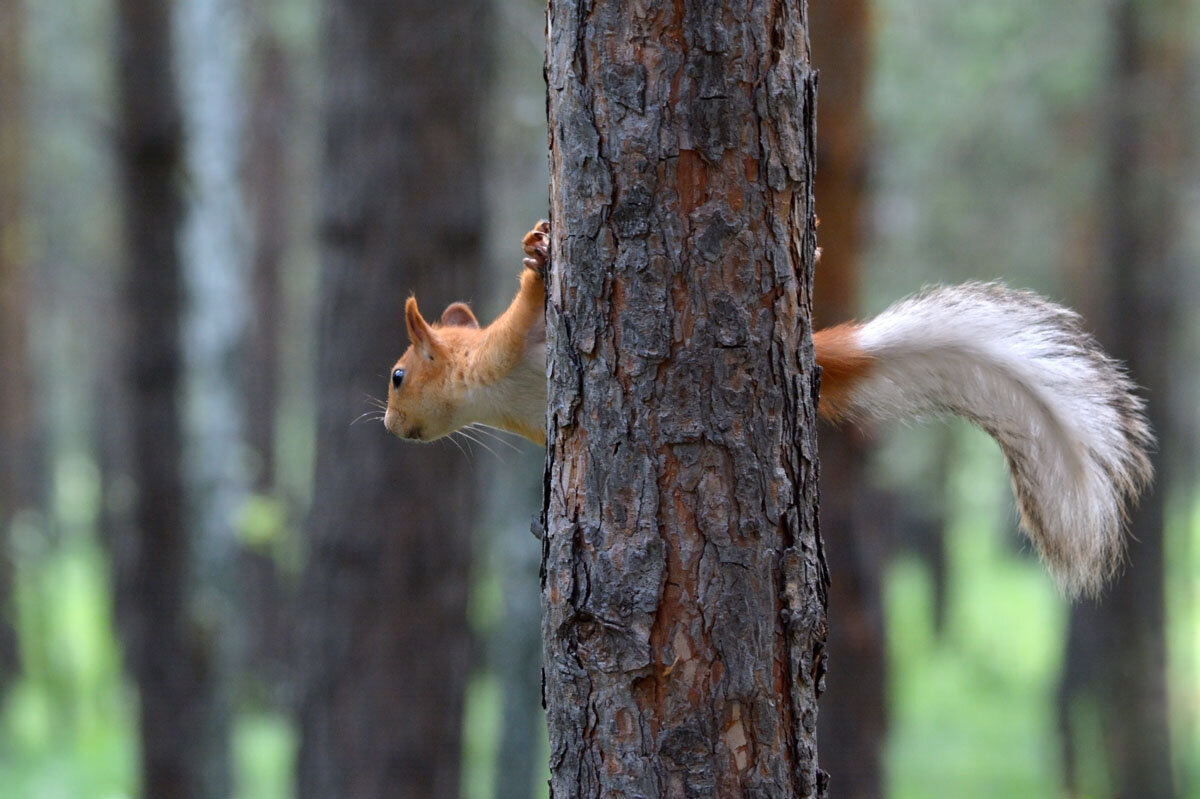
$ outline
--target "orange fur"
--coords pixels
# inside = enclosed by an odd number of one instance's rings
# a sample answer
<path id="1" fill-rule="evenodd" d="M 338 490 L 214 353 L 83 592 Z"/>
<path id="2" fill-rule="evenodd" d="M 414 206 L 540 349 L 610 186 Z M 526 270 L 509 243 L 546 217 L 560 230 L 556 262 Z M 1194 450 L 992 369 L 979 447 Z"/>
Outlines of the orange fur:
<path id="1" fill-rule="evenodd" d="M 820 400 L 818 404 L 819 415 L 828 421 L 837 422 L 843 418 L 851 395 L 858 383 L 869 375 L 874 363 L 874 358 L 863 351 L 857 344 L 858 325 L 842 324 L 815 332 L 813 338 L 817 361 L 822 370 L 821 375 Z"/>
<path id="2" fill-rule="evenodd" d="M 521 277 L 521 287 L 508 308 L 486 328 L 481 328 L 473 313 L 464 303 L 453 303 L 443 312 L 440 323 L 428 324 L 421 315 L 414 297 L 407 299 L 405 313 L 410 346 L 392 368 L 405 370 L 398 388 L 390 379 L 384 424 L 397 437 L 429 442 L 476 422 L 515 433 L 541 444 L 545 444 L 544 333 L 544 283 L 542 275 L 545 266 L 548 226 L 542 223 L 525 237 L 526 268 Z"/>

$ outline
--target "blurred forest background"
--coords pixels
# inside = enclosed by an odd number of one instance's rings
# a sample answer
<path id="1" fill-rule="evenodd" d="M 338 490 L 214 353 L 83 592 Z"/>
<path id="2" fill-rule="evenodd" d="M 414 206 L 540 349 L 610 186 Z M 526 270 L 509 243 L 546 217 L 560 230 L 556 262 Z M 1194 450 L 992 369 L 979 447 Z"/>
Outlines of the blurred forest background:
<path id="1" fill-rule="evenodd" d="M 540 704 L 539 545 L 529 532 L 541 487 L 542 452 L 527 443 L 485 436 L 418 447 L 391 440 L 372 413 L 404 341 L 401 302 L 416 291 L 428 316 L 453 299 L 472 300 L 485 319 L 506 305 L 517 285 L 520 237 L 546 210 L 543 5 L 531 0 L 385 1 L 375 0 L 0 0 L 0 798 L 544 796 L 547 753 Z M 822 433 L 822 527 L 832 559 L 831 658 L 820 750 L 837 796 L 1200 796 L 1200 506 L 1196 492 L 1200 334 L 1200 2 L 1178 0 L 1048 3 L 1035 0 L 813 0 L 811 36 L 820 81 L 817 310 L 824 323 L 872 312 L 927 283 L 998 278 L 1072 304 L 1144 387 L 1160 442 L 1157 487 L 1136 515 L 1128 573 L 1100 602 L 1068 607 L 1018 538 L 999 451 L 966 425 Z"/>

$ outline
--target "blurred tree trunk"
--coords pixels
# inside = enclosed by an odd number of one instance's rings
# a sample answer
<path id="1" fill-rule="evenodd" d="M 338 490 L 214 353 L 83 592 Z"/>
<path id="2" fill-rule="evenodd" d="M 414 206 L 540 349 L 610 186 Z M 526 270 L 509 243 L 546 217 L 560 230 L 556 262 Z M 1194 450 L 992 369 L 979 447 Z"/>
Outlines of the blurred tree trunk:
<path id="1" fill-rule="evenodd" d="M 26 239 L 26 135 L 24 47 L 24 17 L 22 0 L 0 0 L 0 26 L 4 42 L 0 49 L 0 690 L 4 689 L 19 669 L 19 654 L 10 604 L 13 586 L 12 564 L 8 542 L 11 523 L 19 513 L 39 505 L 42 466 L 39 460 L 33 397 L 34 377 L 31 368 L 29 333 L 31 296 Z"/>
<path id="2" fill-rule="evenodd" d="M 186 366 L 185 479 L 190 537 L 188 602 L 203 635 L 193 649 L 201 680 L 194 688 L 204 714 L 194 730 L 214 795 L 228 796 L 231 790 L 230 749 L 233 707 L 232 686 L 237 645 L 245 639 L 243 602 L 236 595 L 237 518 L 246 501 L 244 358 L 248 312 L 248 223 L 240 175 L 244 125 L 243 54 L 246 31 L 239 0 L 177 0 L 177 45 L 185 136 L 185 171 L 189 187 L 183 242 L 186 307 L 183 340 Z"/>
<path id="3" fill-rule="evenodd" d="M 540 564 L 541 548 L 529 529 L 540 509 L 545 451 L 521 445 L 521 452 L 493 460 L 488 478 L 489 514 L 497 520 L 487 526 L 492 566 L 500 575 L 504 593 L 503 614 L 488 635 L 488 661 L 500 684 L 502 703 L 494 792 L 496 799 L 525 799 L 545 795 L 545 718 L 541 708 Z M 510 286 L 514 271 L 515 236 L 523 233 L 538 219 L 547 217 L 547 187 L 546 122 L 544 113 L 527 113 L 532 88 L 545 90 L 540 80 L 532 87 L 530 77 L 540 75 L 544 57 L 545 0 L 489 0 L 496 22 L 492 31 L 495 65 L 489 76 L 489 100 L 487 176 L 490 227 L 489 246 L 493 286 Z M 505 308 L 512 295 L 492 293 L 496 313 Z M 545 96 L 533 95 L 542 108 Z"/>
<path id="4" fill-rule="evenodd" d="M 1187 133 L 1185 107 L 1189 58 L 1189 5 L 1181 0 L 1120 0 L 1113 22 L 1114 50 L 1107 184 L 1102 194 L 1109 203 L 1105 220 L 1108 312 L 1102 337 L 1130 368 L 1150 396 L 1149 416 L 1161 444 L 1155 458 L 1157 481 L 1132 518 L 1128 568 L 1104 602 L 1106 636 L 1105 685 L 1100 695 L 1114 788 L 1121 799 L 1176 796 L 1170 753 L 1166 652 L 1163 538 L 1167 495 L 1174 476 L 1175 447 L 1171 345 L 1185 313 L 1191 312 L 1190 302 L 1179 289 L 1179 182 Z"/>
<path id="5" fill-rule="evenodd" d="M 203 743 L 207 714 L 203 652 L 205 632 L 188 613 L 189 562 L 181 456 L 183 439 L 180 403 L 182 269 L 176 243 L 183 212 L 177 187 L 182 153 L 180 111 L 173 78 L 171 6 L 155 0 L 119 0 L 117 7 L 117 38 L 120 151 L 119 161 L 127 256 L 124 292 L 127 332 L 123 349 L 128 370 L 128 465 L 132 481 L 130 527 L 113 531 L 117 613 L 127 661 L 139 688 L 143 795 L 150 797 L 227 797 L 229 787 L 210 771 L 213 761 Z"/>
<path id="6" fill-rule="evenodd" d="M 493 470 L 494 479 L 489 478 L 491 498 L 488 503 L 495 520 L 485 528 L 496 533 L 492 543 L 494 568 L 499 570 L 504 599 L 504 613 L 489 639 L 489 661 L 501 686 L 502 704 L 494 794 L 499 799 L 529 799 L 534 790 L 535 780 L 544 770 L 544 745 L 543 718 L 540 710 L 541 686 L 540 612 L 538 583 L 540 549 L 529 528 L 541 495 L 543 458 L 523 451 L 518 454 L 510 453 L 504 465 Z"/>
<path id="7" fill-rule="evenodd" d="M 551 796 L 821 796 L 826 790 L 816 757 L 816 701 L 824 679 L 826 568 L 816 529 L 815 378 L 808 321 L 815 230 L 811 195 L 816 78 L 809 65 L 804 4 L 749 8 L 727 3 L 653 8 L 605 0 L 582 7 L 568 0 L 550 1 L 548 66 L 554 271 L 548 303 L 550 415 L 543 563 L 544 696 L 550 732 Z"/>
<path id="8" fill-rule="evenodd" d="M 1145 387 L 1151 424 L 1161 442 L 1155 455 L 1156 481 L 1131 520 L 1128 565 L 1120 580 L 1102 598 L 1099 608 L 1078 608 L 1073 615 L 1071 645 L 1082 649 L 1090 641 L 1101 649 L 1092 670 L 1068 669 L 1064 678 L 1077 686 L 1086 683 L 1090 670 L 1108 751 L 1106 761 L 1115 795 L 1121 799 L 1171 797 L 1177 795 L 1172 769 L 1167 678 L 1164 579 L 1164 531 L 1166 498 L 1175 481 L 1175 466 L 1192 457 L 1178 446 L 1183 436 L 1176 431 L 1174 344 L 1185 314 L 1191 312 L 1180 264 L 1180 191 L 1191 144 L 1186 106 L 1190 37 L 1188 4 L 1182 0 L 1122 0 L 1116 4 L 1112 21 L 1112 73 L 1107 90 L 1108 132 L 1102 214 L 1099 335 L 1114 355 L 1127 363 L 1134 378 Z M 1088 660 L 1088 655 L 1070 653 L 1067 666 Z"/>
<path id="9" fill-rule="evenodd" d="M 251 300 L 253 308 L 249 321 L 246 379 L 247 417 L 255 421 L 246 430 L 246 441 L 255 459 L 254 488 L 267 494 L 274 489 L 275 457 L 275 432 L 279 371 L 280 336 L 283 307 L 281 269 L 287 251 L 290 210 L 287 156 L 289 123 L 293 120 L 294 100 L 286 54 L 276 37 L 268 32 L 261 32 L 252 49 L 252 78 L 247 121 L 246 190 L 252 229 Z"/>
<path id="10" fill-rule="evenodd" d="M 258 33 L 251 52 L 253 74 L 248 112 L 245 187 L 252 229 L 251 304 L 245 377 L 247 416 L 246 442 L 253 462 L 250 478 L 253 491 L 266 501 L 283 503 L 276 476 L 275 449 L 284 302 L 281 274 L 288 247 L 289 229 L 293 208 L 289 198 L 292 187 L 288 168 L 289 132 L 295 121 L 295 97 L 287 54 L 276 36 L 264 27 Z M 271 551 L 272 537 L 260 547 L 243 546 L 238 553 L 238 592 L 247 607 L 245 664 L 269 690 L 275 703 L 285 702 L 293 691 L 288 666 L 292 654 L 294 626 L 293 593 L 283 580 Z"/>
<path id="11" fill-rule="evenodd" d="M 853 426 L 838 430 L 822 425 L 820 440 L 821 464 L 821 521 L 831 574 L 829 656 L 835 670 L 822 701 L 820 737 L 834 795 L 861 798 L 882 796 L 881 749 L 886 731 L 885 658 L 881 585 L 885 549 L 878 525 L 869 524 L 876 512 L 866 477 L 867 443 Z M 814 186 L 822 254 L 814 274 L 814 322 L 817 329 L 851 319 L 858 313 L 859 271 L 866 180 L 864 91 L 868 66 L 869 29 L 866 0 L 811 3 L 810 25 L 814 62 L 821 72 L 817 175 Z"/>
<path id="12" fill-rule="evenodd" d="M 467 459 L 450 444 L 419 447 L 394 440 L 377 425 L 349 426 L 371 397 L 384 394 L 389 367 L 407 346 L 402 305 L 410 290 L 418 290 L 427 313 L 435 314 L 442 303 L 471 296 L 481 273 L 481 120 L 486 20 L 482 0 L 447 5 L 436 1 L 327 0 L 324 17 L 324 155 L 320 228 L 321 256 L 317 458 L 308 557 L 300 608 L 301 707 L 300 796 L 320 799 L 388 797 L 457 797 L 464 686 L 470 664 L 470 639 L 465 609 L 469 583 L 470 543 L 476 505 Z"/>

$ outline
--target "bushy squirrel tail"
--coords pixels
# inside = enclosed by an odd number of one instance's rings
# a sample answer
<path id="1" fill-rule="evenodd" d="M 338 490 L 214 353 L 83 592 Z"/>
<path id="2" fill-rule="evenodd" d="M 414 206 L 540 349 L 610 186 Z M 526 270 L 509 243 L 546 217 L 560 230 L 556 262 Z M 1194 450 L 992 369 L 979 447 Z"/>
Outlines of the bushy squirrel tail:
<path id="1" fill-rule="evenodd" d="M 1069 596 L 1097 593 L 1121 566 L 1125 548 L 1123 528 L 1129 506 L 1153 477 L 1147 450 L 1155 443 L 1133 383 L 1082 327 L 1078 315 L 1033 294 L 992 283 L 972 283 L 935 288 L 901 301 L 865 323 L 840 325 L 814 334 L 818 362 L 822 367 L 820 415 L 834 421 L 857 418 L 909 418 L 953 414 L 975 423 L 996 440 L 1007 459 L 1023 527 L 1063 592 Z"/>

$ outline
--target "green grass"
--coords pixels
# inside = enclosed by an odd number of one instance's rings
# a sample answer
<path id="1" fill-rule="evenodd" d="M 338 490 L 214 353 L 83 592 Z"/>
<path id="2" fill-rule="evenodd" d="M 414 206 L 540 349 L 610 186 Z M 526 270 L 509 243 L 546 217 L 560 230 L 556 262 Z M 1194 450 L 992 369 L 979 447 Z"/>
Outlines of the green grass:
<path id="1" fill-rule="evenodd" d="M 886 752 L 888 795 L 902 799 L 933 796 L 1010 797 L 1055 797 L 1061 794 L 1054 702 L 1068 612 L 1042 568 L 1031 558 L 1017 554 L 989 520 L 1003 519 L 1004 483 L 986 447 L 969 438 L 952 487 L 952 523 L 947 532 L 948 579 L 946 624 L 941 638 L 936 637 L 933 622 L 933 587 L 929 575 L 914 559 L 901 559 L 890 568 L 885 586 L 886 624 L 890 662 L 891 729 Z"/>
<path id="2" fill-rule="evenodd" d="M 1053 724 L 1053 695 L 1058 653 L 1047 644 L 1054 623 L 1043 614 L 1027 615 L 1026 601 L 1006 602 L 1027 588 L 1002 577 L 980 590 L 992 595 L 995 603 L 990 623 L 973 628 L 963 608 L 954 608 L 945 641 L 935 640 L 932 624 L 932 587 L 927 575 L 913 561 L 902 561 L 893 568 L 887 584 L 887 608 L 891 667 L 892 724 L 886 756 L 890 797 L 968 796 L 980 798 L 1058 796 L 1058 752 Z"/>
<path id="3" fill-rule="evenodd" d="M 294 764 L 299 741 L 294 725 L 283 715 L 260 713 L 243 713 L 236 718 L 233 736 L 235 788 L 238 799 L 288 799 L 294 795 Z"/>
<path id="4" fill-rule="evenodd" d="M 107 555 L 96 539 L 95 527 L 99 501 L 99 483 L 93 464 L 83 456 L 62 457 L 55 471 L 53 525 L 36 516 L 20 516 L 9 531 L 9 554 L 13 560 L 14 593 L 9 613 L 17 632 L 23 673 L 6 686 L 0 710 L 0 799 L 131 799 L 139 794 L 136 693 L 124 675 L 115 631 Z M 245 711 L 235 716 L 232 745 L 237 799 L 285 799 L 293 794 L 292 775 L 297 736 L 289 720 L 280 716 Z"/>
<path id="5" fill-rule="evenodd" d="M 9 687 L 0 716 L 0 799 L 120 799 L 138 796 L 136 706 L 134 692 L 123 676 L 114 633 L 104 552 L 86 538 L 72 537 L 44 550 L 26 551 L 17 571 L 16 618 L 25 673 Z M 246 799 L 286 799 L 294 794 L 292 773 L 297 743 L 294 727 L 284 716 L 250 712 L 235 717 L 232 745 L 237 798 Z"/>
<path id="6" fill-rule="evenodd" d="M 0 716 L 0 798 L 55 799 L 112 799 L 136 795 L 136 735 L 131 696 L 122 679 L 112 623 L 105 559 L 94 543 L 83 537 L 69 536 L 53 547 L 32 546 L 26 537 L 24 551 L 18 545 L 15 594 L 15 614 L 24 673 L 9 689 Z M 16 542 L 33 531 L 14 531 Z"/>
<path id="7" fill-rule="evenodd" d="M 469 679 L 465 704 L 464 720 L 461 795 L 462 799 L 492 799 L 495 793 L 493 784 L 499 743 L 502 699 L 500 683 L 493 674 L 486 672 L 475 672 Z"/>

